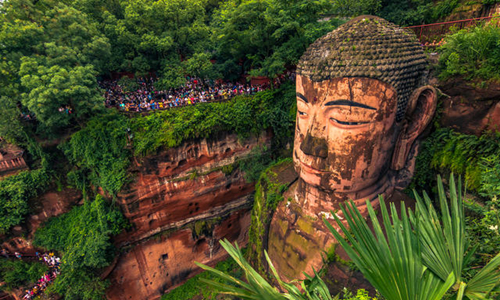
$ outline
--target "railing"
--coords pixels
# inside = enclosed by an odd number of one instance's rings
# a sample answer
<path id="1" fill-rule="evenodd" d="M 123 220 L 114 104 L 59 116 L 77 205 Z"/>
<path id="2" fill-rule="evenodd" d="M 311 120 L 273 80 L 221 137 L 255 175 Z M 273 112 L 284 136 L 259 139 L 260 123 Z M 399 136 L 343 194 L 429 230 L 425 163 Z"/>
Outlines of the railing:
<path id="1" fill-rule="evenodd" d="M 445 35 L 451 32 L 452 28 L 462 29 L 468 27 L 474 26 L 481 22 L 485 22 L 489 21 L 494 18 L 498 18 L 500 16 L 490 16 L 486 17 L 477 18 L 462 20 L 445 22 L 429 24 L 419 25 L 406 27 L 406 29 L 412 30 L 417 36 L 421 43 L 425 46 L 435 46 L 443 39 Z"/>
<path id="2" fill-rule="evenodd" d="M 17 157 L 10 160 L 0 161 L 0 171 L 3 171 L 15 169 L 22 168 L 26 166 L 26 164 L 23 158 L 21 157 Z"/>

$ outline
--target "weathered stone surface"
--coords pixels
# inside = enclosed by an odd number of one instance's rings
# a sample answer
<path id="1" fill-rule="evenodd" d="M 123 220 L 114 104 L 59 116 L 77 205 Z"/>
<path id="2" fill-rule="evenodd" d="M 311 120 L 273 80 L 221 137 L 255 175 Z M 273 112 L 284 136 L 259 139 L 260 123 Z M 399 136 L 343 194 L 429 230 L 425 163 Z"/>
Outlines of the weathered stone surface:
<path id="1" fill-rule="evenodd" d="M 177 148 L 164 151 L 157 155 L 136 162 L 134 168 L 135 179 L 116 200 L 121 206 L 125 215 L 134 225 L 134 230 L 118 237 L 117 242 L 121 244 L 134 242 L 170 228 L 179 226 L 197 219 L 203 219 L 216 214 L 224 207 L 234 201 L 250 194 L 254 188 L 254 184 L 246 182 L 241 172 L 237 169 L 230 174 L 223 173 L 222 167 L 230 165 L 236 161 L 249 155 L 251 150 L 258 145 L 270 145 L 270 136 L 265 134 L 241 142 L 235 134 L 225 134 L 211 140 L 204 140 L 188 142 Z"/>
<path id="2" fill-rule="evenodd" d="M 27 224 L 30 234 L 30 239 L 34 234 L 34 233 L 40 226 L 44 222 L 50 218 L 67 212 L 83 198 L 79 190 L 66 188 L 60 191 L 60 192 L 52 190 L 45 193 L 32 202 L 36 202 L 31 207 L 35 209 L 36 213 L 29 216 Z"/>
<path id="3" fill-rule="evenodd" d="M 246 182 L 241 171 L 236 169 L 231 172 L 229 166 L 241 159 L 247 158 L 254 146 L 269 145 L 271 136 L 265 133 L 241 142 L 235 134 L 224 134 L 209 140 L 189 141 L 177 148 L 167 150 L 134 163 L 133 170 L 135 177 L 116 202 L 120 204 L 125 215 L 133 223 L 133 229 L 116 237 L 115 242 L 119 247 L 131 247 L 103 274 L 113 282 L 107 293 L 108 299 L 159 299 L 163 293 L 180 284 L 201 270 L 192 263 L 196 261 L 212 265 L 226 257 L 225 251 L 220 249 L 219 240 L 225 237 L 232 242 L 237 241 L 241 246 L 246 245 L 250 218 L 251 195 L 254 190 L 254 184 Z M 187 227 L 194 228 L 203 221 L 213 222 L 221 219 L 215 227 L 200 235 Z"/>
<path id="4" fill-rule="evenodd" d="M 378 207 L 378 195 L 390 198 L 396 188 L 404 188 L 411 178 L 414 170 L 414 159 L 420 136 L 432 120 L 436 107 L 437 100 L 435 88 L 425 85 L 426 73 L 423 51 L 415 37 L 397 26 L 379 18 L 371 16 L 360 16 L 346 23 L 313 43 L 299 61 L 296 85 L 297 99 L 297 118 L 293 154 L 293 165 L 300 178 L 284 195 L 288 203 L 280 203 L 270 225 L 268 247 L 270 256 L 280 274 L 287 279 L 304 278 L 303 271 L 313 275 L 312 268 L 319 270 L 323 265 L 323 254 L 335 241 L 321 219 L 334 222 L 333 213 L 342 220 L 343 216 L 338 211 L 340 204 L 352 199 L 362 215 L 367 216 L 366 201 L 370 201 L 374 207 Z"/>
<path id="5" fill-rule="evenodd" d="M 169 236 L 159 236 L 140 243 L 121 255 L 116 266 L 109 277 L 111 285 L 107 292 L 107 299 L 135 299 L 159 299 L 162 294 L 180 284 L 201 271 L 194 263 L 195 261 L 214 266 L 217 262 L 227 257 L 225 250 L 220 247 L 219 240 L 226 238 L 232 242 L 237 241 L 240 246 L 245 246 L 248 239 L 247 234 L 250 223 L 250 212 L 248 208 L 233 213 L 219 224 L 215 226 L 212 237 L 203 236 L 194 238 L 193 233 L 190 229 L 179 230 Z"/>
<path id="6" fill-rule="evenodd" d="M 444 127 L 448 127 L 462 133 L 479 135 L 486 130 L 500 130 L 500 84 L 496 83 L 490 83 L 484 87 L 474 86 L 459 77 L 440 84 L 441 91 L 449 97 L 443 97 L 442 115 L 440 119 L 440 125 Z"/>

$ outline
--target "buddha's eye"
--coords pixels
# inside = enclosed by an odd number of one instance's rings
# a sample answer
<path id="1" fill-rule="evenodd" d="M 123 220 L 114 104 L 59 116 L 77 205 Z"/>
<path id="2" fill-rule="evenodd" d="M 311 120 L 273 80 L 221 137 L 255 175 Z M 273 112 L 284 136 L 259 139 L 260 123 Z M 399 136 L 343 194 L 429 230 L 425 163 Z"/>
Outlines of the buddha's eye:
<path id="1" fill-rule="evenodd" d="M 361 125 L 371 123 L 369 122 L 355 122 L 341 121 L 334 118 L 330 118 L 330 120 L 336 123 L 343 125 Z"/>
<path id="2" fill-rule="evenodd" d="M 307 116 L 307 113 L 304 112 L 299 110 L 298 112 L 299 116 Z"/>

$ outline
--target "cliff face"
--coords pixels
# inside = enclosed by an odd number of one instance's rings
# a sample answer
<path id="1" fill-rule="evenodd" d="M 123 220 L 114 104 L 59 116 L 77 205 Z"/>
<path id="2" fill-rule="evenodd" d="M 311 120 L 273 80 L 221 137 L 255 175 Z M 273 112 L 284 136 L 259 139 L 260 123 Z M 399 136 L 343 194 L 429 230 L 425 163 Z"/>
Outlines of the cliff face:
<path id="1" fill-rule="evenodd" d="M 111 285 L 107 292 L 108 299 L 159 299 L 163 293 L 180 284 L 190 277 L 201 271 L 193 262 L 196 261 L 213 266 L 217 262 L 225 258 L 227 254 L 220 246 L 218 240 L 226 238 L 233 242 L 237 241 L 239 245 L 246 245 L 248 228 L 251 220 L 249 209 L 243 209 L 232 213 L 224 220 L 210 229 L 211 234 L 196 236 L 195 230 L 189 229 L 183 229 L 140 242 L 129 251 L 121 255 L 114 269 L 108 277 L 111 281 Z"/>
<path id="2" fill-rule="evenodd" d="M 117 201 L 125 215 L 132 224 L 132 229 L 116 237 L 115 242 L 123 251 L 113 266 L 108 269 L 105 275 L 113 282 L 107 294 L 109 299 L 158 299 L 166 291 L 181 283 L 200 270 L 192 262 L 197 261 L 208 264 L 212 264 L 226 257 L 225 251 L 220 250 L 218 239 L 225 238 L 245 246 L 247 239 L 247 233 L 250 222 L 251 195 L 255 186 L 246 182 L 241 171 L 233 167 L 235 162 L 247 158 L 256 146 L 269 145 L 271 137 L 267 134 L 241 141 L 234 134 L 224 134 L 209 140 L 205 139 L 197 141 L 187 142 L 177 148 L 165 150 L 157 155 L 145 158 L 141 161 L 135 161 L 133 168 L 134 179 L 118 197 Z"/>
<path id="3" fill-rule="evenodd" d="M 69 211 L 73 205 L 76 205 L 81 199 L 81 194 L 78 190 L 70 189 L 64 189 L 61 191 L 51 189 L 37 197 L 34 201 L 30 202 L 30 206 L 33 212 L 27 219 L 25 224 L 14 227 L 11 232 L 13 237 L 4 240 L 0 243 L 0 247 L 5 249 L 12 253 L 17 251 L 21 253 L 30 255 L 35 253 L 37 249 L 33 249 L 32 240 L 35 232 L 40 226 L 44 222 L 50 218 L 60 215 Z"/>
<path id="4" fill-rule="evenodd" d="M 442 116 L 439 123 L 443 127 L 448 127 L 465 134 L 472 134 L 479 135 L 486 130 L 493 130 L 500 131 L 500 84 L 493 82 L 482 88 L 473 85 L 460 78 L 452 79 L 438 86 L 442 92 L 449 97 L 443 97 L 442 110 Z"/>

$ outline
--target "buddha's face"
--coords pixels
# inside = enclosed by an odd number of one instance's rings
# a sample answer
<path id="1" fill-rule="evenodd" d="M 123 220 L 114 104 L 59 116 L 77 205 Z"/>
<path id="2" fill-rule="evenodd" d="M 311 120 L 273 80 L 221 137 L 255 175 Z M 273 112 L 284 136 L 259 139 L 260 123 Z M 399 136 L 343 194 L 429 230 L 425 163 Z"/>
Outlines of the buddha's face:
<path id="1" fill-rule="evenodd" d="M 294 152 L 293 157 L 295 169 L 306 183 L 322 189 L 338 192 L 356 192 L 373 185 L 389 168 L 396 138 L 399 131 L 395 123 L 397 104 L 397 97 L 396 90 L 390 85 L 378 80 L 369 78 L 336 78 L 319 82 L 314 82 L 303 76 L 297 76 L 296 88 L 297 94 L 297 124 L 294 145 Z"/>

